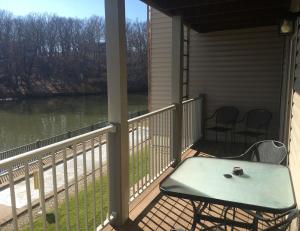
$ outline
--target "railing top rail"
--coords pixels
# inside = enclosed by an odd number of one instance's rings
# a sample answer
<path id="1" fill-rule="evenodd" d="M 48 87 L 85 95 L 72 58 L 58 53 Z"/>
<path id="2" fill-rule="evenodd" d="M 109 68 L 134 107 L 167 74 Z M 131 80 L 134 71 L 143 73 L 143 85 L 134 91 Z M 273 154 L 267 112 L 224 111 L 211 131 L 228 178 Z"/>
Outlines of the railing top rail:
<path id="1" fill-rule="evenodd" d="M 152 116 L 163 112 L 169 110 L 173 110 L 175 109 L 175 105 L 173 103 L 172 105 L 159 109 L 143 115 L 130 119 L 128 121 L 129 125 L 131 123 L 137 122 L 144 119 L 148 118 Z"/>
<path id="2" fill-rule="evenodd" d="M 183 101 L 182 100 L 182 104 L 186 104 L 190 102 L 195 101 L 199 99 L 202 99 L 204 97 L 200 95 L 200 96 L 193 98 Z"/>
<path id="3" fill-rule="evenodd" d="M 110 125 L 87 133 L 70 138 L 59 142 L 55 143 L 27 152 L 21 154 L 16 156 L 11 157 L 6 159 L 0 160 L 0 168 L 6 168 L 16 163 L 27 161 L 31 159 L 40 155 L 44 155 L 44 154 L 58 151 L 61 149 L 72 145 L 78 143 L 83 140 L 88 140 L 93 138 L 96 136 L 115 131 L 115 126 L 110 124 Z"/>

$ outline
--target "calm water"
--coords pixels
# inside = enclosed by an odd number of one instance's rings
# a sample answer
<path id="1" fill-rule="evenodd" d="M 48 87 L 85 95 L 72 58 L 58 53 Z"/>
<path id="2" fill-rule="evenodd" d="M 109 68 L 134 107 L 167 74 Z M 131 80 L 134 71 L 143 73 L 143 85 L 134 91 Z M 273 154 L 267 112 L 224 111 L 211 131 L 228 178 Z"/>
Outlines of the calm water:
<path id="1" fill-rule="evenodd" d="M 81 96 L 79 97 L 60 97 L 48 99 L 28 99 L 19 101 L 7 102 L 0 102 L 0 152 L 6 150 L 49 137 L 90 125 L 97 122 L 107 120 L 107 100 L 106 96 Z M 128 108 L 129 112 L 133 112 L 142 111 L 147 109 L 147 95 L 128 95 Z"/>

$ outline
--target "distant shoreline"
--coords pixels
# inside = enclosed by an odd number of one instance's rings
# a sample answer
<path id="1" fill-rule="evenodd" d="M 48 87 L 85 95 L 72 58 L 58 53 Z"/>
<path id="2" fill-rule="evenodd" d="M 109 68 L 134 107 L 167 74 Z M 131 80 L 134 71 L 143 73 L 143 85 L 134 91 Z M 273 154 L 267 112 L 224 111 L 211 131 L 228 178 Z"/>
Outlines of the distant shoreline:
<path id="1" fill-rule="evenodd" d="M 0 103 L 2 102 L 6 102 L 22 100 L 29 99 L 44 99 L 62 97 L 72 97 L 91 96 L 107 95 L 107 92 L 89 93 L 83 93 L 77 92 L 71 93 L 67 92 L 69 93 L 61 93 L 43 94 L 26 95 L 18 96 L 14 97 L 0 98 Z M 139 91 L 128 91 L 128 94 L 136 94 L 147 95 L 148 93 L 147 91 L 141 90 Z"/>

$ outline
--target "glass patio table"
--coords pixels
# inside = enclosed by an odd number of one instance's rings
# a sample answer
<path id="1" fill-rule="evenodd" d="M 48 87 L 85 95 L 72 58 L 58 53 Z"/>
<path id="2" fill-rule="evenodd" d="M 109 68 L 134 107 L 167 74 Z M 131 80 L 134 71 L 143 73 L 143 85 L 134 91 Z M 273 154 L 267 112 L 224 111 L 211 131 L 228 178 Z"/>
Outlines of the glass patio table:
<path id="1" fill-rule="evenodd" d="M 222 205 L 228 207 L 232 207 L 257 211 L 258 212 L 268 212 L 278 214 L 285 212 L 296 207 L 294 192 L 290 173 L 288 168 L 284 166 L 271 164 L 254 162 L 223 159 L 198 157 L 192 157 L 185 160 L 168 176 L 161 182 L 160 187 L 161 192 L 166 195 L 190 200 L 193 206 L 194 212 L 194 216 L 192 230 L 194 230 L 200 219 L 208 220 L 222 223 L 221 218 L 211 218 L 207 216 L 201 215 L 201 213 L 209 203 Z M 232 174 L 232 171 L 234 167 L 239 167 L 243 169 L 244 174 L 239 176 Z M 247 228 L 250 224 L 232 221 L 232 225 Z M 199 201 L 202 206 L 197 207 L 194 202 Z M 224 174 L 231 174 L 232 178 L 225 177 Z"/>

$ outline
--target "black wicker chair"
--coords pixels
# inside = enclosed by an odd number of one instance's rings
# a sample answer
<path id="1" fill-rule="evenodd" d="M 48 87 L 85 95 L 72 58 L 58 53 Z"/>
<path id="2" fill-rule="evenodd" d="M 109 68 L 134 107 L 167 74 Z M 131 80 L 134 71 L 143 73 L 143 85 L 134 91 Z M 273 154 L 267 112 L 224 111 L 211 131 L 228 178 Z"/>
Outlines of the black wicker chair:
<path id="1" fill-rule="evenodd" d="M 266 140 L 260 141 L 255 143 L 242 154 L 238 156 L 232 157 L 225 157 L 225 159 L 231 159 L 242 160 L 255 161 L 259 162 L 276 164 L 285 165 L 287 164 L 287 151 L 286 146 L 282 143 L 278 141 L 272 140 Z M 275 230 L 281 231 L 286 229 L 294 218 L 299 215 L 299 211 L 294 209 L 292 210 L 280 215 L 275 215 L 271 218 L 264 218 L 263 214 L 255 213 L 251 211 L 247 210 L 242 210 L 247 213 L 253 217 L 253 230 L 257 230 L 258 221 L 266 222 L 265 223 L 270 225 L 265 229 L 266 231 Z M 234 218 L 236 213 L 235 208 L 229 207 L 225 207 L 222 212 L 223 213 L 226 221 L 226 215 L 229 210 L 233 210 Z M 271 225 L 275 222 L 275 226 Z"/>
<path id="2" fill-rule="evenodd" d="M 238 123 L 244 122 L 244 129 L 240 131 L 235 132 L 235 134 L 243 136 L 245 144 L 247 144 L 248 138 L 255 138 L 257 141 L 260 137 L 261 138 L 267 139 L 268 135 L 268 130 L 272 117 L 272 113 L 269 111 L 265 109 L 253 109 L 255 110 L 248 111 L 242 119 L 242 120 L 238 121 Z"/>
<path id="3" fill-rule="evenodd" d="M 228 132 L 232 132 L 233 130 L 239 114 L 239 110 L 235 107 L 231 106 L 225 106 L 219 108 L 214 112 L 212 116 L 206 118 L 206 122 L 210 120 L 215 119 L 215 125 L 211 127 L 206 127 L 206 130 L 208 130 L 212 131 L 216 133 L 216 141 L 218 141 L 218 133 L 222 133 L 225 134 L 225 143 L 227 140 L 227 134 Z"/>
<path id="4" fill-rule="evenodd" d="M 232 157 L 228 157 L 225 159 L 231 159 L 248 160 L 260 162 L 267 163 L 279 164 L 286 165 L 287 155 L 287 151 L 286 146 L 282 143 L 278 141 L 272 140 L 263 140 L 265 141 L 260 141 L 255 143 L 242 154 L 240 156 Z"/>

